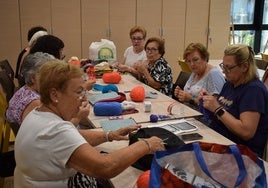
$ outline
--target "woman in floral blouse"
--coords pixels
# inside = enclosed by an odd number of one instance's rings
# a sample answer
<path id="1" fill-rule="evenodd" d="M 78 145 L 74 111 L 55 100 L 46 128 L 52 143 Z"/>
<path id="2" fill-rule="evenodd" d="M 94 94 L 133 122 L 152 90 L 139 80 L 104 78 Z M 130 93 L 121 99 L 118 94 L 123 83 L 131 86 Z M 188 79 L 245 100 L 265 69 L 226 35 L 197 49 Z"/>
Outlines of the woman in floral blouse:
<path id="1" fill-rule="evenodd" d="M 171 96 L 172 90 L 172 82 L 173 84 L 172 72 L 170 67 L 168 63 L 164 58 L 163 56 L 165 53 L 165 49 L 164 42 L 161 38 L 153 37 L 148 39 L 145 45 L 145 49 L 147 57 L 147 60 L 145 61 L 141 64 L 135 64 L 134 66 L 138 73 L 138 77 L 141 81 L 155 89 L 169 96 Z"/>

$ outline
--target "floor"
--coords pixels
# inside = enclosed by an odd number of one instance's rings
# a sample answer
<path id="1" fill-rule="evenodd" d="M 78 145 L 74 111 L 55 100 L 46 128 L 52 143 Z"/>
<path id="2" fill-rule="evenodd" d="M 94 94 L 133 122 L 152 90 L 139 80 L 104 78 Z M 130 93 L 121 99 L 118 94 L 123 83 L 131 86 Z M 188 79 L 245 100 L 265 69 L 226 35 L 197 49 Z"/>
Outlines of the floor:
<path id="1" fill-rule="evenodd" d="M 13 188 L 14 187 L 13 180 L 13 176 L 11 177 L 5 178 L 4 184 L 4 188 Z M 12 143 L 9 147 L 9 150 L 13 150 L 14 149 L 14 145 Z"/>
<path id="2" fill-rule="evenodd" d="M 4 188 L 13 188 L 13 177 L 7 177 L 9 178 L 5 178 L 5 181 Z"/>

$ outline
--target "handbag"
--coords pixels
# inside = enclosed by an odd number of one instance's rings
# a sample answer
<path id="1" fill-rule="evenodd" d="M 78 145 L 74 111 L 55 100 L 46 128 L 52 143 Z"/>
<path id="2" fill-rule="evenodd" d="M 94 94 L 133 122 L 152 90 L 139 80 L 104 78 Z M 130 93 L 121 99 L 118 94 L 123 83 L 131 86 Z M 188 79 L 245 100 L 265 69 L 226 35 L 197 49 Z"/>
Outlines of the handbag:
<path id="1" fill-rule="evenodd" d="M 142 128 L 140 129 L 136 132 L 129 134 L 129 145 L 130 145 L 138 141 L 139 139 L 144 138 L 149 138 L 153 136 L 156 136 L 162 139 L 165 143 L 165 147 L 166 149 L 180 146 L 185 144 L 178 136 L 171 132 L 163 128 L 157 127 L 152 127 L 150 128 Z M 154 154 L 148 154 L 137 160 L 132 166 L 143 171 L 148 170 L 151 168 L 151 164 L 153 159 Z"/>
<path id="2" fill-rule="evenodd" d="M 197 142 L 186 144 L 180 147 L 173 148 L 163 151 L 157 151 L 154 156 L 150 172 L 149 188 L 166 187 L 220 187 L 218 188 L 227 187 L 246 187 L 250 188 L 255 187 L 257 188 L 262 187 L 267 187 L 267 183 L 264 165 L 262 160 L 257 157 L 258 156 L 245 146 L 241 145 L 222 145 L 213 143 Z"/>

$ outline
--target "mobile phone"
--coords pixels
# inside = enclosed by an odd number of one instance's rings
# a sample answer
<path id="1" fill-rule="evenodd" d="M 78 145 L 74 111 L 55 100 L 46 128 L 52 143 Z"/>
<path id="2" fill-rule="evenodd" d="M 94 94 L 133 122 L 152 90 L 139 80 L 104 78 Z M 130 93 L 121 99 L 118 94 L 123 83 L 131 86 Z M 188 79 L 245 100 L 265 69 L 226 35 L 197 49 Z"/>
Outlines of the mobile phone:
<path id="1" fill-rule="evenodd" d="M 198 133 L 191 133 L 189 134 L 185 134 L 181 135 L 181 139 L 184 141 L 189 141 L 202 139 L 204 137 Z"/>

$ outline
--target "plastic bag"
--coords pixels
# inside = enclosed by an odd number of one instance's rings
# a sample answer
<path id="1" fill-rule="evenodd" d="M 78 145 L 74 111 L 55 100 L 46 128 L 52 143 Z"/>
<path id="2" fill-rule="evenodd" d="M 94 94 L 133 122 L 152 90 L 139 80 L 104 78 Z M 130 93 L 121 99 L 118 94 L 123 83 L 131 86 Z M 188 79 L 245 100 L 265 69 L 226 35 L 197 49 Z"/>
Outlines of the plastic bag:
<path id="1" fill-rule="evenodd" d="M 164 180 L 176 176 L 179 181 L 173 181 L 173 185 L 176 187 L 181 187 L 179 183 L 180 181 L 192 186 L 182 186 L 185 187 L 241 187 L 245 188 L 260 187 L 267 187 L 267 183 L 263 161 L 260 159 L 251 151 L 245 146 L 239 145 L 233 145 L 227 146 L 213 143 L 195 142 L 178 147 L 169 150 L 156 152 L 152 163 L 150 175 L 150 188 L 165 187 Z"/>
<path id="2" fill-rule="evenodd" d="M 115 62 L 117 58 L 116 57 L 116 48 L 115 44 L 111 41 L 106 39 L 101 39 L 101 41 L 99 42 L 92 42 L 90 46 L 89 47 L 89 58 L 94 61 L 99 60 L 107 60 L 110 65 L 114 62 Z"/>

